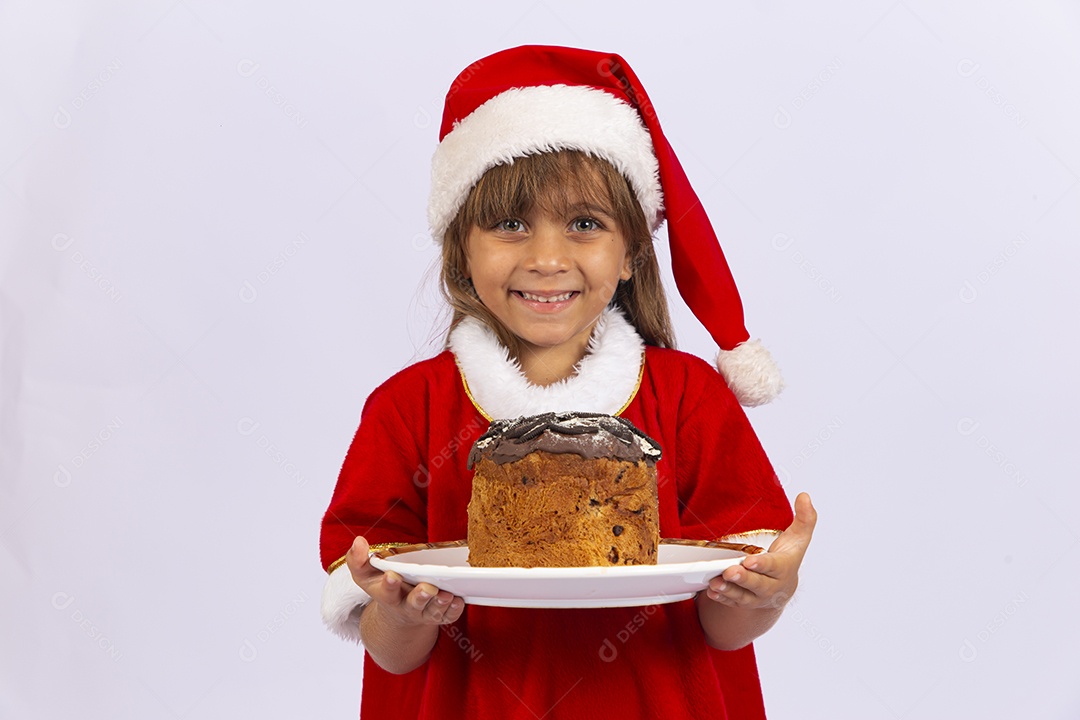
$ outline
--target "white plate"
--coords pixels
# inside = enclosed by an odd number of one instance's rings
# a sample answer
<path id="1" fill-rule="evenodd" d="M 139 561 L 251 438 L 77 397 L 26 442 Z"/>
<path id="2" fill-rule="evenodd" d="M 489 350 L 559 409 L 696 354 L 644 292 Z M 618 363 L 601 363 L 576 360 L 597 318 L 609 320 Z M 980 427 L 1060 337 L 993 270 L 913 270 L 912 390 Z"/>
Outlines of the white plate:
<path id="1" fill-rule="evenodd" d="M 658 552 L 658 565 L 554 568 L 474 568 L 467 565 L 468 549 L 462 541 L 392 548 L 371 554 L 371 563 L 380 570 L 397 572 L 410 584 L 426 582 L 461 597 L 469 604 L 508 607 L 550 608 L 583 608 L 620 607 L 668 603 L 689 599 L 728 567 L 739 563 L 748 553 L 714 543 L 662 539 Z M 752 552 L 761 550 L 754 546 L 741 546 Z"/>

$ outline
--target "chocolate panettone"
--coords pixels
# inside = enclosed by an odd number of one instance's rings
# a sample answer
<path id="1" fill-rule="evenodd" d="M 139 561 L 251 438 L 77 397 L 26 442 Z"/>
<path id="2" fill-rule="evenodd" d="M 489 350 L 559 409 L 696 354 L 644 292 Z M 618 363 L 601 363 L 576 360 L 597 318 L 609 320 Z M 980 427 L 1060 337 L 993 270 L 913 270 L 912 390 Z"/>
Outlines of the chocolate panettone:
<path id="1" fill-rule="evenodd" d="M 469 565 L 476 567 L 556 567 L 655 564 L 659 537 L 656 461 L 662 456 L 658 444 L 625 419 L 595 413 L 549 413 L 515 420 L 496 420 L 474 446 L 469 456 L 469 467 L 475 469 L 468 512 Z"/>

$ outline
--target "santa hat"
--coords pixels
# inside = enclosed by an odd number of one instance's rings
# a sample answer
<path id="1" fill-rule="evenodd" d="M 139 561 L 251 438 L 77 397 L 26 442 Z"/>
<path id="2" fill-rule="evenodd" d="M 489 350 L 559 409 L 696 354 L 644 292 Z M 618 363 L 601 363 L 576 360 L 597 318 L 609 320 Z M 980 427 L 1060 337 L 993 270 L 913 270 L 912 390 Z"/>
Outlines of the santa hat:
<path id="1" fill-rule="evenodd" d="M 636 75 L 619 55 L 555 46 L 524 46 L 498 52 L 469 65 L 454 81 L 446 97 L 439 144 L 433 159 L 429 220 L 434 237 L 439 243 L 476 182 L 491 167 L 512 162 L 514 158 L 554 150 L 579 150 L 607 160 L 627 178 L 654 232 L 666 220 L 674 275 L 681 296 L 720 347 L 716 365 L 741 404 L 754 407 L 771 401 L 784 388 L 779 370 L 760 341 L 749 341 L 739 294 L 707 214 L 662 131 L 655 110 Z"/>

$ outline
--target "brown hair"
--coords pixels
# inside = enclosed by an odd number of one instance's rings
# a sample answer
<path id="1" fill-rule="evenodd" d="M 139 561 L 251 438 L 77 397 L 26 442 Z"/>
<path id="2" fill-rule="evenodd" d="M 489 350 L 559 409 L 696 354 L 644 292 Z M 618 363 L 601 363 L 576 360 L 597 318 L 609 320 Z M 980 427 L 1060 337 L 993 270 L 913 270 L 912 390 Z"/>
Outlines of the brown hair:
<path id="1" fill-rule="evenodd" d="M 520 353 L 518 340 L 481 302 L 467 277 L 467 238 L 472 227 L 489 227 L 504 219 L 525 216 L 534 209 L 562 211 L 573 202 L 572 188 L 587 205 L 609 209 L 626 243 L 632 274 L 631 280 L 619 283 L 613 300 L 623 311 L 648 346 L 674 347 L 674 334 L 649 227 L 637 198 L 625 177 L 607 161 L 577 150 L 562 150 L 525 156 L 489 169 L 471 190 L 445 234 L 442 246 L 442 290 L 453 311 L 451 330 L 467 316 L 475 317 L 490 327 L 515 358 Z"/>

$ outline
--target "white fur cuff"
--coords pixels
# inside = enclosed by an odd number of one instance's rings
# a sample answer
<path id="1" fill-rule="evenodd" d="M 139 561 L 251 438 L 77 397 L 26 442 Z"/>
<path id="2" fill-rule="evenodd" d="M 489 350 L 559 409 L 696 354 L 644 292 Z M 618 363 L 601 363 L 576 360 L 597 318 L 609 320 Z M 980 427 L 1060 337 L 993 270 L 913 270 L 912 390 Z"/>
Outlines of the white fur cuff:
<path id="1" fill-rule="evenodd" d="M 321 603 L 321 611 L 324 622 L 331 631 L 345 639 L 355 642 L 360 642 L 359 618 L 361 610 L 370 600 L 370 596 L 356 584 L 347 565 L 343 564 L 331 572 L 324 587 Z"/>
<path id="2" fill-rule="evenodd" d="M 759 340 L 743 342 L 730 351 L 721 350 L 717 357 L 716 366 L 742 406 L 754 407 L 768 403 L 780 394 L 784 387 L 784 383 L 778 367 L 769 352 Z"/>

